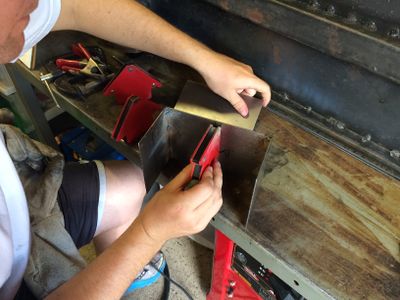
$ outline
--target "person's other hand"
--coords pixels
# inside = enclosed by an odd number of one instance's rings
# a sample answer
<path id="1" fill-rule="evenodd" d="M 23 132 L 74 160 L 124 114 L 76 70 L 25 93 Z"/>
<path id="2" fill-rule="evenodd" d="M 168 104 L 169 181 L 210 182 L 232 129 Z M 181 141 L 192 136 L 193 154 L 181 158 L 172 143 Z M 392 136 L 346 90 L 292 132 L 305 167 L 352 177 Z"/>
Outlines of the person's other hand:
<path id="1" fill-rule="evenodd" d="M 248 108 L 246 104 L 239 94 L 244 94 L 250 96 L 254 96 L 257 91 L 262 95 L 263 106 L 265 107 L 269 102 L 271 97 L 271 93 L 269 85 L 254 74 L 251 66 L 247 65 L 221 54 L 214 53 L 201 61 L 204 62 L 197 68 L 206 81 L 209 87 L 216 93 L 230 102 L 237 111 L 245 118 L 248 114 Z"/>
<path id="2" fill-rule="evenodd" d="M 186 184 L 190 181 L 191 169 L 190 165 L 183 169 L 173 180 L 154 196 L 152 200 L 148 203 L 138 218 L 149 237 L 158 242 L 164 242 L 172 238 L 193 234 L 202 231 L 207 225 L 211 219 L 219 210 L 222 204 L 222 187 L 223 181 L 220 163 L 216 162 L 212 167 L 208 167 L 204 173 L 199 183 L 188 190 L 184 190 Z"/>

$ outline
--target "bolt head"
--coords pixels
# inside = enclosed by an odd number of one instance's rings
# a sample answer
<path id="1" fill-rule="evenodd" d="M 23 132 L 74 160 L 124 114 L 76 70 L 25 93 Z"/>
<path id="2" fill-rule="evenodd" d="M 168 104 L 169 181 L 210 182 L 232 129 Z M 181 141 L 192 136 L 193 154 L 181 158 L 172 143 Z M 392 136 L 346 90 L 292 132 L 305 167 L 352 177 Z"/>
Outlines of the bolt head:
<path id="1" fill-rule="evenodd" d="M 375 21 L 370 21 L 368 22 L 367 22 L 366 26 L 368 30 L 372 32 L 376 32 L 377 30 L 377 25 Z"/>
<path id="2" fill-rule="evenodd" d="M 318 10 L 320 8 L 320 4 L 318 0 L 311 0 L 309 3 L 310 8 L 313 10 Z"/>
<path id="3" fill-rule="evenodd" d="M 342 122 L 338 121 L 336 125 L 336 127 L 340 130 L 344 130 L 345 128 L 345 124 Z"/>
<path id="4" fill-rule="evenodd" d="M 336 13 L 336 9 L 334 5 L 328 5 L 326 9 L 326 14 L 329 16 L 334 16 Z"/>
<path id="5" fill-rule="evenodd" d="M 286 92 L 282 94 L 282 97 L 285 102 L 289 101 L 290 100 L 289 96 Z"/>
<path id="6" fill-rule="evenodd" d="M 368 134 L 362 137 L 362 142 L 365 143 L 371 141 L 371 136 L 372 135 Z"/>
<path id="7" fill-rule="evenodd" d="M 399 27 L 395 27 L 391 29 L 390 28 L 388 35 L 393 38 L 399 38 L 400 36 L 400 29 Z"/>
<path id="8" fill-rule="evenodd" d="M 391 157 L 396 159 L 400 159 L 400 150 L 392 150 L 391 152 L 390 150 L 390 155 Z"/>

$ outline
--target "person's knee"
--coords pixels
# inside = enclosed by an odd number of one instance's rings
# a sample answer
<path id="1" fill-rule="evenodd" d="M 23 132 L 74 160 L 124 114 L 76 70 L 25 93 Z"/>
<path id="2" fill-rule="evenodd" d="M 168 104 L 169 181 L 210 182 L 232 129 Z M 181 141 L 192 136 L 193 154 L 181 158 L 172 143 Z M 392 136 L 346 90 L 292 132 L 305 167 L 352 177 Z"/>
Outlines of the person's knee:
<path id="1" fill-rule="evenodd" d="M 136 217 L 140 211 L 145 193 L 146 193 L 142 170 L 135 165 L 127 161 L 108 161 L 104 163 L 106 171 L 106 201 L 104 213 L 109 224 L 105 227 L 117 227 L 124 224 L 132 222 Z"/>

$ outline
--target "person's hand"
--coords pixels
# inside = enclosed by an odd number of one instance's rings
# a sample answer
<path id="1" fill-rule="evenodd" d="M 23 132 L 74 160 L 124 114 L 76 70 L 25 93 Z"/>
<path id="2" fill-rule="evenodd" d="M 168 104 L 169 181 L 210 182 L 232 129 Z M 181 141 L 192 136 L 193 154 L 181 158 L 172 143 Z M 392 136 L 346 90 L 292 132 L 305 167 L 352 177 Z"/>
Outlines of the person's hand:
<path id="1" fill-rule="evenodd" d="M 239 94 L 244 94 L 250 96 L 254 96 L 257 91 L 261 94 L 264 108 L 269 102 L 271 97 L 271 93 L 269 85 L 254 74 L 251 67 L 219 53 L 213 53 L 213 54 L 202 60 L 197 68 L 206 81 L 209 87 L 216 93 L 230 102 L 237 111 L 245 118 L 248 114 L 248 108 L 246 104 Z"/>
<path id="2" fill-rule="evenodd" d="M 211 219 L 219 210 L 222 204 L 222 187 L 223 181 L 220 163 L 216 162 L 212 167 L 208 167 L 204 173 L 199 183 L 188 190 L 184 190 L 186 184 L 190 181 L 191 169 L 190 165 L 183 169 L 173 180 L 154 196 L 152 200 L 148 203 L 138 218 L 144 229 L 151 239 L 162 243 L 172 238 L 193 234 L 202 231 L 207 225 Z"/>

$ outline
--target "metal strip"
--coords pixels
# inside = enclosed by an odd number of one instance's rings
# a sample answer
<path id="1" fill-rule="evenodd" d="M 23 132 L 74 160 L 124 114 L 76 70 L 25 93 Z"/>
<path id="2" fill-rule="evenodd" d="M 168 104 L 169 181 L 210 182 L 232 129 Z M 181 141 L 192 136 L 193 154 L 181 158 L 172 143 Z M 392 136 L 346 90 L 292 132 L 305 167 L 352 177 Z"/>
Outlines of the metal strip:
<path id="1" fill-rule="evenodd" d="M 284 35 L 304 44 L 345 61 L 353 63 L 363 67 L 374 73 L 381 75 L 394 81 L 400 84 L 400 74 L 397 66 L 400 65 L 400 49 L 399 45 L 370 32 L 361 29 L 356 29 L 347 24 L 340 23 L 340 19 L 331 18 L 324 17 L 285 3 L 281 1 L 273 0 L 234 0 L 228 0 L 224 1 L 214 0 L 205 0 L 205 1 L 253 22 L 266 28 Z"/>
<path id="2" fill-rule="evenodd" d="M 26 81 L 18 68 L 13 64 L 9 64 L 5 66 L 14 84 L 18 96 L 26 110 L 29 118 L 33 125 L 38 139 L 42 142 L 54 148 L 55 149 L 59 149 L 55 141 L 54 136 L 47 121 L 44 113 L 40 106 L 39 102 L 35 93 L 31 85 Z"/>

